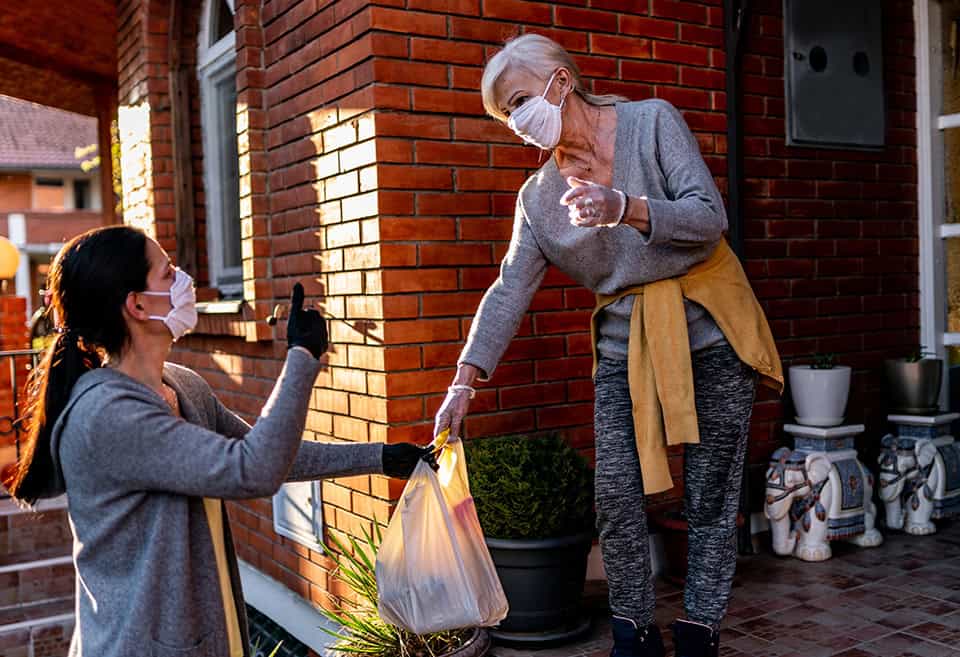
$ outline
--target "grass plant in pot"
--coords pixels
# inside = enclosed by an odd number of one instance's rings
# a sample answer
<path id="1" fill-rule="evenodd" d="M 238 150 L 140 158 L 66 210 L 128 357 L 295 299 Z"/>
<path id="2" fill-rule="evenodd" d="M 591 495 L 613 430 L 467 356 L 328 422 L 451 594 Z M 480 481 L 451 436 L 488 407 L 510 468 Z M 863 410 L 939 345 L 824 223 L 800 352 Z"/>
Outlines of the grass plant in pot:
<path id="1" fill-rule="evenodd" d="M 588 557 L 594 537 L 593 474 L 585 459 L 556 435 L 538 436 L 516 435 L 470 441 L 465 444 L 471 490 L 488 546 L 510 606 L 509 614 L 491 634 L 496 638 L 517 643 L 558 642 L 572 638 L 589 629 L 589 617 L 582 614 L 581 604 Z"/>
<path id="2" fill-rule="evenodd" d="M 374 521 L 374 535 L 365 534 L 363 542 L 350 537 L 346 545 L 333 535 L 329 537 L 336 549 L 324 548 L 324 553 L 335 563 L 331 577 L 342 581 L 353 594 L 354 600 L 344 602 L 331 596 L 331 609 L 319 608 L 320 613 L 337 626 L 339 630 L 320 629 L 334 637 L 336 641 L 328 650 L 335 655 L 365 655 L 369 657 L 483 657 L 490 648 L 490 636 L 486 629 L 472 628 L 424 634 L 416 634 L 387 623 L 381 619 L 377 611 L 378 596 L 375 569 L 376 554 L 382 541 L 380 526 Z"/>
<path id="3" fill-rule="evenodd" d="M 791 395 L 796 412 L 796 421 L 802 425 L 822 427 L 836 426 L 843 423 L 850 388 L 851 370 L 849 366 L 836 365 L 834 354 L 815 354 L 813 364 L 789 366 L 789 380 Z"/>
<path id="4" fill-rule="evenodd" d="M 906 357 L 886 360 L 884 364 L 885 375 L 889 394 L 890 411 L 894 413 L 917 414 L 934 414 L 938 412 L 943 370 L 943 360 L 935 357 L 934 353 L 926 351 L 921 346 Z"/>

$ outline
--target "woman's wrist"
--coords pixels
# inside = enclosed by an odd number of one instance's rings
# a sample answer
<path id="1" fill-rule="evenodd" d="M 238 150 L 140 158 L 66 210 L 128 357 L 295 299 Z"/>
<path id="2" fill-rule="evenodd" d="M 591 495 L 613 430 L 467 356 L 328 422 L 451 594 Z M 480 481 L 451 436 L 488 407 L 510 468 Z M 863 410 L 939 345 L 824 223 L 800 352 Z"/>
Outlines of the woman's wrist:
<path id="1" fill-rule="evenodd" d="M 621 223 L 629 225 L 645 235 L 649 235 L 650 229 L 649 212 L 649 208 L 645 197 L 636 197 L 628 196 L 626 210 L 623 219 Z"/>
<path id="2" fill-rule="evenodd" d="M 479 373 L 479 368 L 473 365 L 466 363 L 462 363 L 458 365 L 456 374 L 451 385 L 464 386 L 468 386 L 472 387 Z"/>

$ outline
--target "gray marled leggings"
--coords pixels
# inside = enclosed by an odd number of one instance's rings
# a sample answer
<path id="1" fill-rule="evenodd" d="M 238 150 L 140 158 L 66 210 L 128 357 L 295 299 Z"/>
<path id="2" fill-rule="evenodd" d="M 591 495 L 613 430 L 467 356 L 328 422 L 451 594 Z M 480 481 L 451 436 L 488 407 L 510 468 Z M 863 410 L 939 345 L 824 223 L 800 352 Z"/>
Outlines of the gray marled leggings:
<path id="1" fill-rule="evenodd" d="M 736 517 L 756 383 L 756 373 L 742 362 L 727 342 L 692 353 L 695 399 L 701 443 L 684 447 L 685 508 L 689 524 L 688 572 L 684 601 L 687 619 L 717 627 L 725 615 L 736 564 Z M 654 623 L 655 593 L 651 574 L 648 534 L 640 467 L 636 449 L 626 362 L 601 358 L 595 379 L 596 489 L 597 520 L 603 561 L 608 580 L 611 613 L 634 620 L 641 626 Z"/>

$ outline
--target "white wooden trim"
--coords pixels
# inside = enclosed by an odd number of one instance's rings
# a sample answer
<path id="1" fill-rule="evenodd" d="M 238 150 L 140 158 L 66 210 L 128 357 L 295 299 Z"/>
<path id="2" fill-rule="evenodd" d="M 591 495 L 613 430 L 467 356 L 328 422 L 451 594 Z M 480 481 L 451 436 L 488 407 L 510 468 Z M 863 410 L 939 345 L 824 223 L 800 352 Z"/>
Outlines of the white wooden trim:
<path id="1" fill-rule="evenodd" d="M 220 195 L 220 183 L 222 175 L 219 157 L 220 140 L 231 137 L 225 134 L 215 100 L 215 86 L 228 77 L 236 75 L 235 32 L 230 33 L 210 47 L 206 47 L 211 15 L 219 0 L 206 0 L 201 16 L 201 32 L 198 41 L 198 74 L 201 102 L 201 129 L 204 153 L 204 180 L 207 217 L 206 226 L 210 285 L 218 288 L 226 295 L 242 294 L 243 283 L 223 284 L 220 279 L 226 276 L 242 277 L 242 267 L 224 268 L 222 246 L 222 205 Z M 235 9 L 232 2 L 228 0 L 231 10 Z"/>
<path id="2" fill-rule="evenodd" d="M 956 114 L 951 114 L 939 116 L 937 120 L 937 126 L 939 130 L 943 130 L 947 129 L 960 127 L 960 113 L 954 113 Z"/>
<path id="3" fill-rule="evenodd" d="M 336 640 L 319 628 L 323 627 L 335 631 L 339 629 L 318 612 L 312 605 L 284 585 L 261 572 L 242 560 L 238 560 L 238 564 L 245 601 L 278 624 L 297 639 L 319 654 L 326 654 L 326 651 Z"/>
<path id="4" fill-rule="evenodd" d="M 945 346 L 960 346 L 960 333 L 954 332 L 948 332 L 943 334 L 943 342 Z"/>
<path id="5" fill-rule="evenodd" d="M 920 320 L 921 344 L 945 360 L 944 334 L 946 326 L 945 304 L 943 303 L 945 266 L 941 229 L 943 222 L 943 208 L 939 200 L 944 198 L 944 165 L 942 133 L 934 127 L 934 117 L 941 107 L 942 85 L 940 79 L 942 72 L 939 66 L 934 66 L 933 49 L 938 42 L 931 42 L 931 37 L 940 40 L 940 8 L 937 2 L 930 0 L 914 0 L 915 50 L 917 86 L 918 201 Z M 948 384 L 941 388 L 941 406 L 945 408 L 949 397 Z"/>
<path id="6" fill-rule="evenodd" d="M 225 56 L 235 52 L 236 40 L 235 33 L 232 32 L 226 36 L 212 46 L 201 50 L 198 54 L 198 71 L 203 72 L 210 67 L 216 66 L 219 60 Z"/>
<path id="7" fill-rule="evenodd" d="M 26 317 L 31 317 L 33 313 L 30 274 L 30 257 L 25 251 L 27 241 L 27 231 L 24 213 L 12 213 L 7 216 L 9 241 L 16 247 L 20 255 L 15 280 L 15 295 L 26 298 Z"/>
<path id="8" fill-rule="evenodd" d="M 942 224 L 940 227 L 940 237 L 944 239 L 960 237 L 960 224 Z"/>
<path id="9" fill-rule="evenodd" d="M 231 49 L 235 48 L 235 31 L 231 33 L 211 46 L 208 47 L 210 26 L 213 11 L 218 8 L 219 0 L 204 0 L 200 20 L 200 28 L 197 41 L 198 51 L 197 55 L 198 71 L 206 68 L 215 60 L 224 54 L 227 48 L 227 39 Z M 226 0 L 231 11 L 235 14 L 235 0 Z"/>

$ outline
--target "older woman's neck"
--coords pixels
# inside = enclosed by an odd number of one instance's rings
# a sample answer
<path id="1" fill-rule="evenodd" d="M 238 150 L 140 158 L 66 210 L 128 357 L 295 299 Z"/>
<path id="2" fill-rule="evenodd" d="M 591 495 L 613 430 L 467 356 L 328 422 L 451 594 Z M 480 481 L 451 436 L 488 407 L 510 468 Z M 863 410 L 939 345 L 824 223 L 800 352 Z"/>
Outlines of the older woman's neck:
<path id="1" fill-rule="evenodd" d="M 608 143 L 615 135 L 615 111 L 613 107 L 603 107 L 590 105 L 575 95 L 568 99 L 568 109 L 564 118 L 563 136 L 554 153 L 558 166 L 563 169 L 571 163 L 588 163 L 594 165 L 603 164 L 602 160 L 611 152 L 612 143 Z"/>

